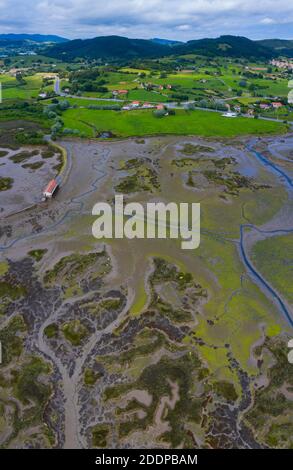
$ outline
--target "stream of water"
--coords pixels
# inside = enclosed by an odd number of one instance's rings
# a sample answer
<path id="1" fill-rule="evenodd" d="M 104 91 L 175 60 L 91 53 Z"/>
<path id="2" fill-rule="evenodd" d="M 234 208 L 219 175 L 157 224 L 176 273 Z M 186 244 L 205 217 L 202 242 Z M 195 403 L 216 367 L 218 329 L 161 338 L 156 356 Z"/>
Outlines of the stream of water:
<path id="1" fill-rule="evenodd" d="M 289 324 L 293 329 L 293 319 L 288 307 L 277 292 L 273 288 L 254 267 L 246 251 L 244 237 L 245 229 L 252 229 L 269 236 L 293 233 L 293 227 L 289 229 L 282 229 L 282 228 L 271 230 L 262 230 L 252 224 L 242 224 L 240 227 L 240 251 L 244 264 L 253 277 L 261 287 L 265 288 L 273 298 L 285 316 Z M 289 175 L 282 169 L 268 159 L 262 154 L 254 149 L 250 144 L 245 148 L 250 152 L 266 167 L 267 167 L 285 182 L 288 192 L 291 193 L 293 188 L 293 182 Z"/>

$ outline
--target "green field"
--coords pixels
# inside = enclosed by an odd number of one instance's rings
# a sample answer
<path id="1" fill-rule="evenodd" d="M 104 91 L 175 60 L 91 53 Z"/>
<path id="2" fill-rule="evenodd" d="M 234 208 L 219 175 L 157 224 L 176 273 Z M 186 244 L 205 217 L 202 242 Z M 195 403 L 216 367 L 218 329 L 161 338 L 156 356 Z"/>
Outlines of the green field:
<path id="1" fill-rule="evenodd" d="M 170 97 L 162 95 L 161 93 L 157 93 L 152 91 L 148 91 L 143 89 L 140 89 L 136 90 L 132 90 L 128 93 L 127 100 L 138 100 L 142 101 L 159 102 L 157 103 L 170 101 Z"/>
<path id="2" fill-rule="evenodd" d="M 193 111 L 189 112 L 182 110 L 177 110 L 175 116 L 168 116 L 161 118 L 154 117 L 153 111 L 141 110 L 126 112 L 106 111 L 82 109 L 69 109 L 63 114 L 64 126 L 71 129 L 78 129 L 85 137 L 93 137 L 97 133 L 104 131 L 110 131 L 118 137 L 138 136 L 162 134 L 189 135 L 214 136 L 233 137 L 239 135 L 260 134 L 268 134 L 281 133 L 286 131 L 286 127 L 284 124 L 247 118 L 228 119 L 217 113 L 202 111 Z"/>
<path id="3" fill-rule="evenodd" d="M 37 75 L 29 76 L 25 77 L 25 85 L 20 85 L 14 77 L 6 76 L 4 75 L 0 76 L 0 82 L 2 85 L 2 98 L 4 103 L 7 100 L 15 99 L 24 100 L 35 98 L 38 96 L 42 83 L 42 75 Z"/>
<path id="4" fill-rule="evenodd" d="M 63 98 L 57 98 L 59 102 L 65 101 L 69 101 L 70 106 L 84 107 L 93 106 L 111 106 L 113 105 L 118 106 L 122 106 L 123 102 L 119 101 L 111 100 L 110 101 L 101 99 L 97 99 L 75 98 L 65 97 Z M 39 102 L 45 106 L 51 103 L 51 99 L 47 99 L 49 100 L 43 100 Z"/>

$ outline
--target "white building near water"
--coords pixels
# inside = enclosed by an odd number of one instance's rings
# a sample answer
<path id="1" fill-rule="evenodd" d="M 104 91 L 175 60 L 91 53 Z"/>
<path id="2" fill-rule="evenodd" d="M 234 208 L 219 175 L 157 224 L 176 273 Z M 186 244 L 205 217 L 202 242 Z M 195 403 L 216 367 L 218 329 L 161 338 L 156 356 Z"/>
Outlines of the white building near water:
<path id="1" fill-rule="evenodd" d="M 222 114 L 223 117 L 233 118 L 237 117 L 237 113 L 235 112 L 228 111 L 228 112 Z"/>

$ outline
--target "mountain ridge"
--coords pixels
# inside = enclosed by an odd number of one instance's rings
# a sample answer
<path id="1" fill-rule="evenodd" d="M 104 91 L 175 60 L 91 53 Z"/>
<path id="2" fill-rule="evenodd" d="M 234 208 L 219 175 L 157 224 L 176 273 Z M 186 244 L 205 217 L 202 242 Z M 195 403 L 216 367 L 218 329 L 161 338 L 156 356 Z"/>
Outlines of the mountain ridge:
<path id="1" fill-rule="evenodd" d="M 69 41 L 68 39 L 55 35 L 30 34 L 25 34 L 8 33 L 6 34 L 0 34 L 0 40 L 12 41 L 13 42 L 30 41 L 39 43 L 48 42 L 59 43 L 63 43 Z"/>
<path id="2" fill-rule="evenodd" d="M 134 39 L 114 35 L 110 36 L 102 36 L 91 39 L 77 39 L 60 44 L 56 44 L 44 51 L 45 55 L 64 60 L 73 60 L 77 58 L 98 59 L 104 59 L 108 60 L 115 59 L 156 58 L 173 55 L 194 54 L 213 57 L 215 56 L 265 59 L 269 59 L 276 56 L 276 51 L 273 47 L 269 47 L 258 41 L 254 41 L 242 36 L 223 35 L 217 38 L 206 38 L 194 40 L 178 44 L 163 43 L 152 40 L 142 39 Z M 283 49 L 287 54 L 289 49 Z M 289 50 L 289 56 L 293 56 Z"/>

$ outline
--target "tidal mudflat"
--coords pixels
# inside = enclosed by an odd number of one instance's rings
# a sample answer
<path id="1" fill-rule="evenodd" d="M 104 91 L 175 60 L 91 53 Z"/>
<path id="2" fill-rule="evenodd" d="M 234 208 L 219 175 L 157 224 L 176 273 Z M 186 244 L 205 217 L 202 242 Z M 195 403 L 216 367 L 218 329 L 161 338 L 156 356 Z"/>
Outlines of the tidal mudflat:
<path id="1" fill-rule="evenodd" d="M 0 211 L 1 216 L 5 217 L 16 212 L 26 209 L 40 202 L 42 197 L 42 192 L 46 185 L 57 173 L 58 167 L 60 164 L 60 153 L 44 147 L 39 148 L 31 147 L 22 147 L 15 149 L 0 147 L 0 182 L 9 179 L 10 183 L 8 187 L 0 187 L 1 196 Z"/>
<path id="2" fill-rule="evenodd" d="M 287 358 L 287 342 L 292 334 L 292 304 L 282 281 L 266 275 L 268 267 L 262 263 L 262 245 L 254 252 L 255 244 L 283 233 L 292 238 L 291 136 L 280 138 L 236 139 L 231 142 L 191 137 L 160 137 L 99 142 L 69 139 L 58 143 L 67 150 L 68 166 L 65 178 L 56 196 L 50 201 L 40 203 L 40 191 L 53 166 L 44 157 L 44 166 L 32 169 L 32 165 L 40 160 L 41 150 L 29 159 L 30 168 L 13 162 L 11 153 L 3 157 L 15 186 L 0 195 L 14 191 L 11 204 L 1 203 L 10 212 L 1 214 L 0 246 L 1 250 L 0 275 L 1 314 L 0 327 L 3 361 L 0 371 L 0 405 L 3 412 L 0 421 L 0 442 L 3 447 L 256 447 L 293 445 L 291 433 L 293 412 L 291 389 L 293 385 Z M 112 202 L 116 193 L 123 193 L 127 201 L 201 202 L 201 245 L 196 251 L 184 251 L 176 240 L 95 240 L 92 235 L 92 207 L 97 202 Z M 16 190 L 19 186 L 20 170 L 28 172 L 29 199 L 17 199 Z M 33 202 L 33 206 L 21 212 L 25 205 Z M 271 407 L 262 407 L 263 402 L 269 402 Z"/>

